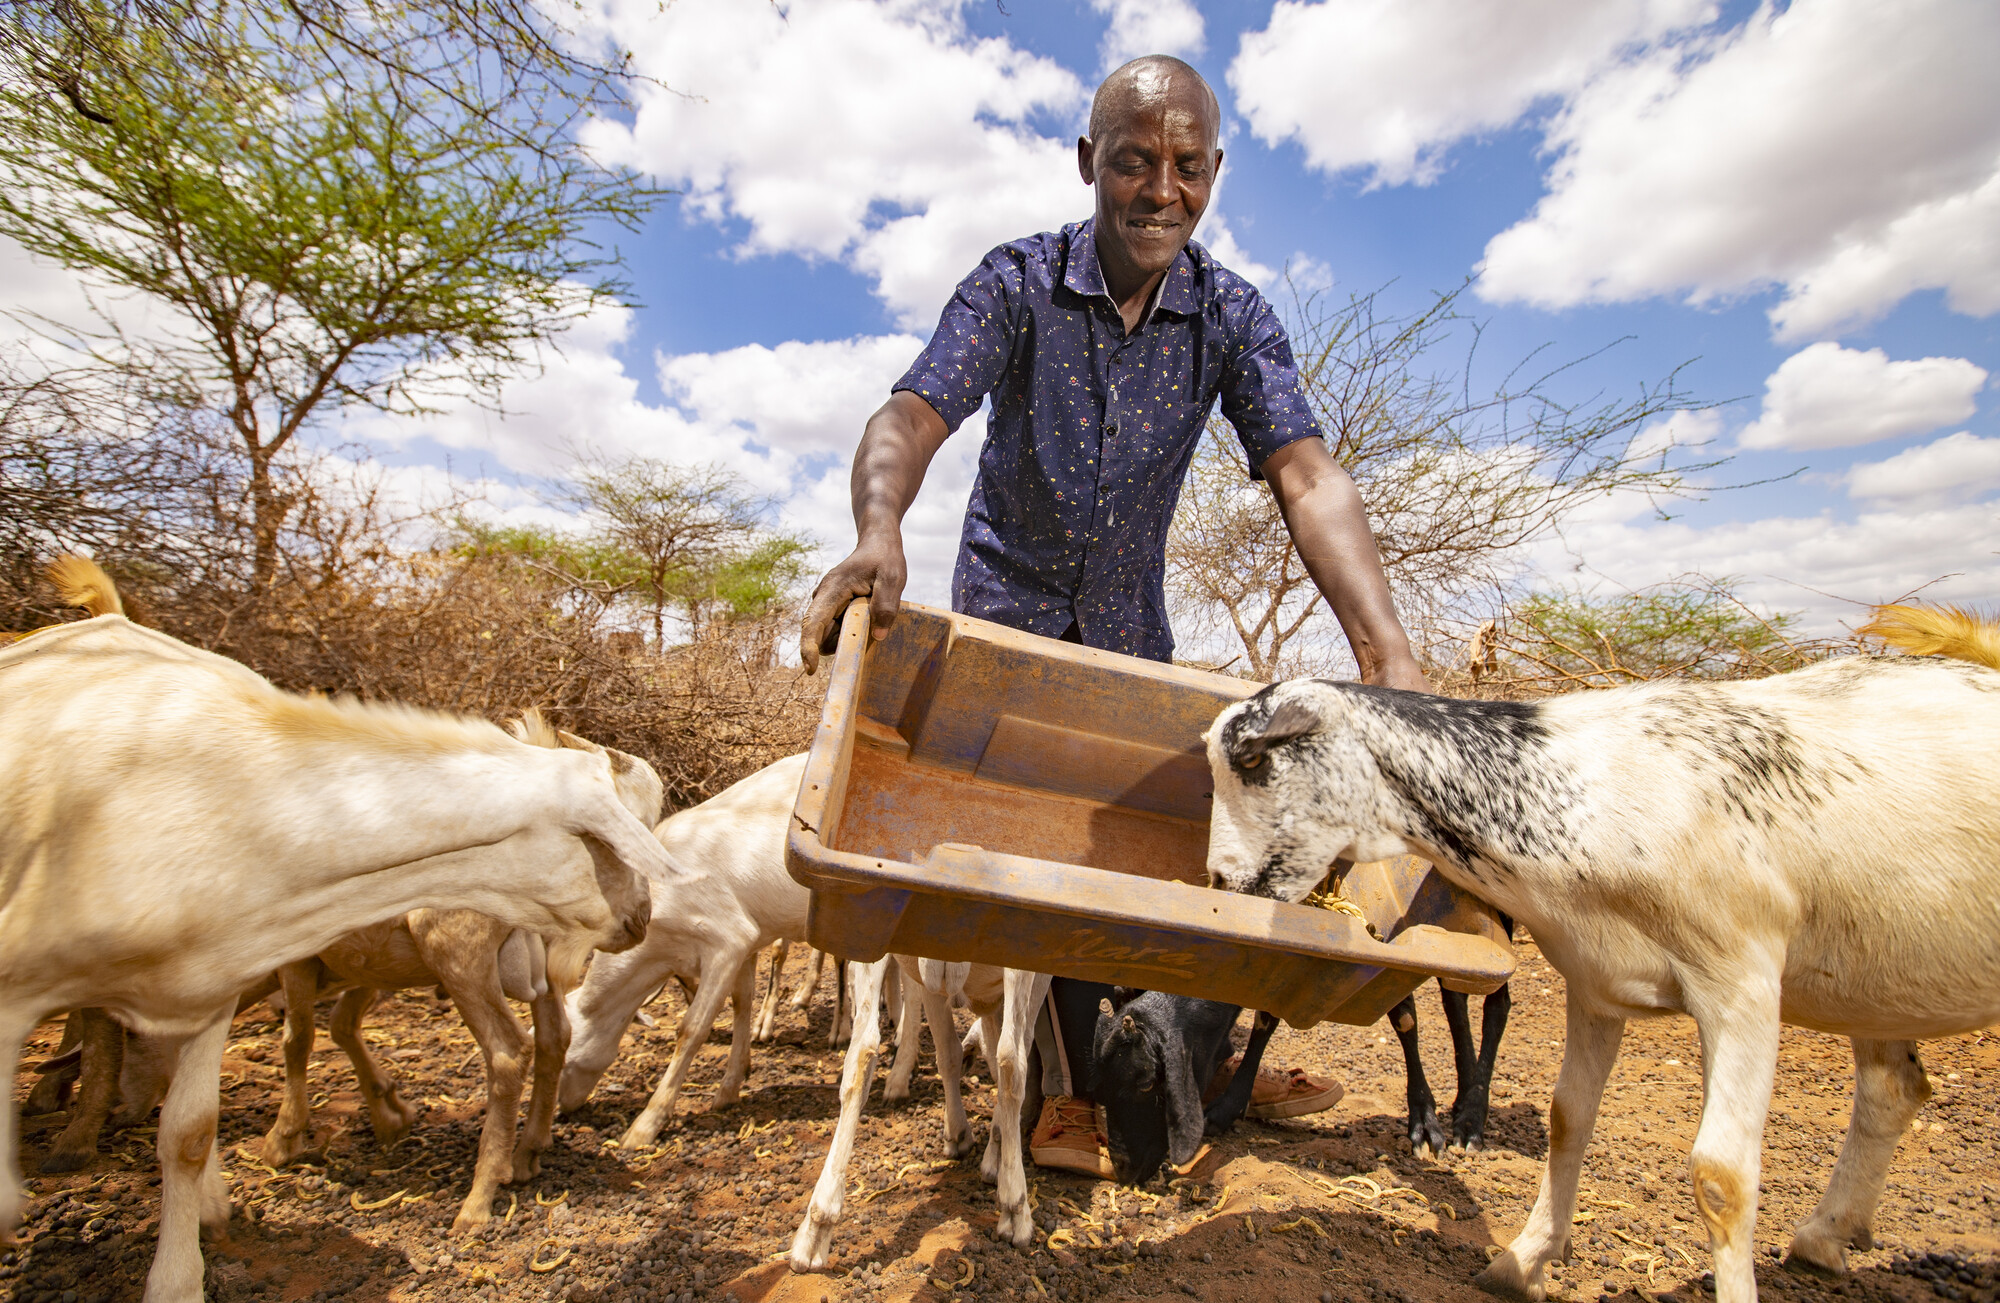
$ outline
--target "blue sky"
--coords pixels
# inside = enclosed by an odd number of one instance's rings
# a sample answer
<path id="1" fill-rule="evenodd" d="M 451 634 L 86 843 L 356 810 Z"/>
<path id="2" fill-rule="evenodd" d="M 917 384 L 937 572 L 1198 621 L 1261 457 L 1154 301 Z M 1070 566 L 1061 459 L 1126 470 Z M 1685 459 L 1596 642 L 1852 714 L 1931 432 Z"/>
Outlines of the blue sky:
<path id="1" fill-rule="evenodd" d="M 1561 359 L 1630 339 L 1563 382 L 1569 396 L 1628 395 L 1685 362 L 1685 388 L 1721 406 L 1676 428 L 1734 456 L 1717 483 L 1793 477 L 1684 505 L 1664 523 L 1638 500 L 1599 503 L 1522 560 L 1532 574 L 1618 590 L 1692 571 L 1740 577 L 1747 596 L 1831 633 L 1867 603 L 1949 575 L 1926 595 L 1992 605 L 2000 592 L 2000 76 L 2000 7 L 1987 0 L 1800 0 L 1787 7 L 1686 0 L 1328 0 L 872 0 L 601 0 L 604 31 L 672 89 L 646 93 L 629 122 L 600 124 L 593 143 L 677 189 L 638 236 L 621 236 L 641 306 L 583 322 L 541 375 L 511 388 L 502 419 L 467 410 L 420 422 L 356 419 L 345 428 L 412 473 L 443 464 L 495 476 L 496 503 L 528 509 L 512 484 L 560 470 L 575 445 L 729 464 L 781 501 L 783 520 L 822 539 L 828 563 L 849 545 L 845 465 L 864 420 L 920 346 L 952 285 L 993 244 L 1088 215 L 1091 199 L 1071 161 L 1092 86 L 1115 59 L 1156 49 L 1183 55 L 1204 72 L 1224 103 L 1227 160 L 1216 204 L 1196 236 L 1238 271 L 1269 283 L 1281 267 L 1407 308 L 1476 276 L 1468 309 L 1489 322 L 1484 355 L 1496 368 L 1545 343 Z M 947 445 L 907 526 L 914 599 L 942 602 L 981 427 L 977 417 Z"/>

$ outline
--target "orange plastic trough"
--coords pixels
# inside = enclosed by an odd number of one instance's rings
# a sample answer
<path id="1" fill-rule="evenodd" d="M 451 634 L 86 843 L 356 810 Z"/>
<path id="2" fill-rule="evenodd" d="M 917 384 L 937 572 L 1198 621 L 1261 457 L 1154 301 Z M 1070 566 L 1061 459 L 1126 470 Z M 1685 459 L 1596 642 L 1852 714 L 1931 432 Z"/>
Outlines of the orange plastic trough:
<path id="1" fill-rule="evenodd" d="M 1412 857 L 1352 867 L 1340 888 L 1366 918 L 1205 889 L 1210 778 L 1200 736 L 1221 710 L 1262 685 L 1041 638 L 975 619 L 907 603 L 887 639 L 871 641 L 865 602 L 848 609 L 787 845 L 790 874 L 813 892 L 807 938 L 815 947 L 862 962 L 890 953 L 989 963 L 1216 999 L 1273 1012 L 1299 1028 L 1325 1020 L 1370 1024 L 1430 976 L 1477 994 L 1504 984 L 1516 962 L 1494 912 Z"/>

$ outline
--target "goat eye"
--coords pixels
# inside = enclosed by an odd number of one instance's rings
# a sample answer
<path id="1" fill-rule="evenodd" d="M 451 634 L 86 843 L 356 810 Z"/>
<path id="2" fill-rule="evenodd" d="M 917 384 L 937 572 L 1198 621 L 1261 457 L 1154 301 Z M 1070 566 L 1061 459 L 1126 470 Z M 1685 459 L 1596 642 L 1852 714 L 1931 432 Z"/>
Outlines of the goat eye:
<path id="1" fill-rule="evenodd" d="M 1253 769 L 1261 765 L 1265 758 L 1264 753 L 1257 752 L 1239 761 L 1238 764 L 1241 769 Z"/>
<path id="2" fill-rule="evenodd" d="M 1151 1093 L 1155 1088 L 1154 1084 L 1149 1083 L 1140 1087 L 1141 1093 Z"/>

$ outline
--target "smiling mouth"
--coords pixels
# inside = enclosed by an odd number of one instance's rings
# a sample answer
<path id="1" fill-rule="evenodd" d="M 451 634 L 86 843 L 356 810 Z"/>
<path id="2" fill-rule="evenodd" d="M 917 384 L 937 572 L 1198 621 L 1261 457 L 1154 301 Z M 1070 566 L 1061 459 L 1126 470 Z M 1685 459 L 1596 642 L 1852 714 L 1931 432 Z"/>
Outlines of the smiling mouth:
<path id="1" fill-rule="evenodd" d="M 1127 223 L 1128 227 L 1150 233 L 1165 233 L 1175 229 L 1179 226 L 1178 222 L 1159 219 L 1130 219 Z"/>

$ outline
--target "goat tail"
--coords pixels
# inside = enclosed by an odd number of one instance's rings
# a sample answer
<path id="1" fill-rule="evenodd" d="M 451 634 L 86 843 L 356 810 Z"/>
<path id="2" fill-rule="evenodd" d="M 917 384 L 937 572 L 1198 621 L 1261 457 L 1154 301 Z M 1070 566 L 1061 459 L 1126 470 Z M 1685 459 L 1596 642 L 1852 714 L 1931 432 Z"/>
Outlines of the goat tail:
<path id="1" fill-rule="evenodd" d="M 51 564 L 48 573 L 66 605 L 83 608 L 93 617 L 109 614 L 124 616 L 122 601 L 112 580 L 94 560 L 70 553 L 61 557 Z"/>
<path id="2" fill-rule="evenodd" d="M 1909 605 L 1891 605 L 1877 608 L 1871 621 L 1856 632 L 1881 638 L 1885 643 L 1902 651 L 1919 655 L 1940 655 L 2000 670 L 2000 623 L 1982 619 L 1976 613 L 1957 607 L 1928 607 Z"/>

